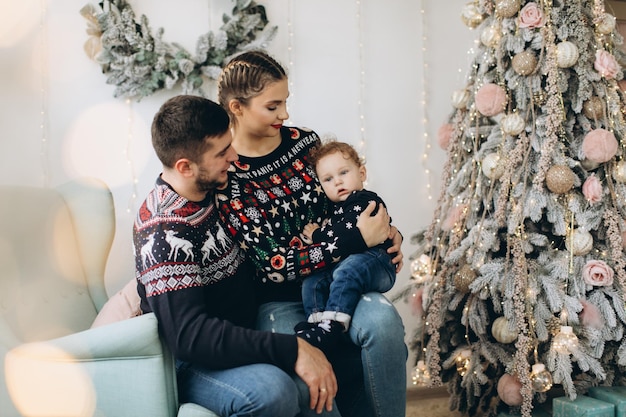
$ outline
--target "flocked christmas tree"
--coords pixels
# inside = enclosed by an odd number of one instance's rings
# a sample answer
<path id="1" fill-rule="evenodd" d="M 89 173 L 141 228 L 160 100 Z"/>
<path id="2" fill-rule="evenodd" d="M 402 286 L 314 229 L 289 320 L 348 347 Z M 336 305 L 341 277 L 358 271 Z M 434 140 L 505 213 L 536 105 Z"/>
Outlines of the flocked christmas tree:
<path id="1" fill-rule="evenodd" d="M 478 0 L 464 6 L 461 20 L 478 33 L 480 41 L 464 86 L 452 95 L 453 113 L 439 131 L 439 142 L 447 151 L 442 190 L 431 226 L 413 237 L 420 249 L 411 257 L 412 283 L 402 294 L 413 305 L 418 324 L 412 347 L 418 353 L 413 379 L 417 385 L 447 384 L 451 394 L 451 408 L 473 415 L 493 415 L 512 407 L 526 417 L 552 393 L 561 392 L 573 399 L 592 385 L 626 385 L 626 336 L 624 226 L 626 216 L 625 97 L 619 86 L 622 38 L 616 30 L 616 21 L 600 0 Z"/>

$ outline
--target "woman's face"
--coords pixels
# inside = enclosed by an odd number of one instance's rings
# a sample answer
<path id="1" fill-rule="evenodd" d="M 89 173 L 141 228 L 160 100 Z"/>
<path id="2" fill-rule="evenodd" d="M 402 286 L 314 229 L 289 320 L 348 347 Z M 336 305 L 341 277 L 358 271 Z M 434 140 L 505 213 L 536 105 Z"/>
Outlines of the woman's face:
<path id="1" fill-rule="evenodd" d="M 289 95 L 287 78 L 268 84 L 260 94 L 250 99 L 247 105 L 242 105 L 239 112 L 234 112 L 236 119 L 236 123 L 235 128 L 243 133 L 258 137 L 274 137 L 278 135 L 283 122 L 290 117 L 287 111 L 286 102 Z"/>

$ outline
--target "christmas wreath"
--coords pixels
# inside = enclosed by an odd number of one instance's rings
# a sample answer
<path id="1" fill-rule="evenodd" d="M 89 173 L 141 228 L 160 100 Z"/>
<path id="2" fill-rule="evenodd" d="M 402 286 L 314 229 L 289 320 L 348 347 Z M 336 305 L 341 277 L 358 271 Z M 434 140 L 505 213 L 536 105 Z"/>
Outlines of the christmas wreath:
<path id="1" fill-rule="evenodd" d="M 217 79 L 223 66 L 233 54 L 252 49 L 263 49 L 273 37 L 277 28 L 268 26 L 268 21 L 264 7 L 251 0 L 237 0 L 231 15 L 224 14 L 222 18 L 223 24 L 216 33 L 208 32 L 198 39 L 194 56 L 177 43 L 165 43 L 162 38 L 164 31 L 161 27 L 154 36 L 144 14 L 138 22 L 130 5 L 124 0 L 106 0 L 99 2 L 99 7 L 89 4 L 83 7 L 79 13 L 88 20 L 87 33 L 89 37 L 84 46 L 86 54 L 101 66 L 103 73 L 107 75 L 107 83 L 116 85 L 114 96 L 140 99 L 164 88 L 170 89 L 180 83 L 185 94 L 205 95 L 201 87 L 205 79 Z"/>

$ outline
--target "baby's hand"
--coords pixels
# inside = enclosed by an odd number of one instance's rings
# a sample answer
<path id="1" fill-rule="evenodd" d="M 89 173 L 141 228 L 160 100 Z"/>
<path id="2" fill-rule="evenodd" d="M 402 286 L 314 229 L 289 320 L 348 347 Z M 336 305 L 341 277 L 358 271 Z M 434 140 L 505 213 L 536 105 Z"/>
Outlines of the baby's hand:
<path id="1" fill-rule="evenodd" d="M 302 233 L 301 236 L 302 240 L 307 244 L 311 244 L 313 243 L 312 238 L 312 236 L 315 230 L 316 230 L 321 227 L 316 223 L 308 223 L 304 228 Z"/>

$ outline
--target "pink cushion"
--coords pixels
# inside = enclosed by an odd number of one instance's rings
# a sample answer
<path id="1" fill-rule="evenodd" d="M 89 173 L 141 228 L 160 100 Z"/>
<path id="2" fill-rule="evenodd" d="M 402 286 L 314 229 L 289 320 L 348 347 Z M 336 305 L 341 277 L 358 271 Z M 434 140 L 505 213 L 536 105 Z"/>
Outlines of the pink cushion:
<path id="1" fill-rule="evenodd" d="M 137 283 L 134 278 L 118 292 L 111 297 L 105 304 L 102 309 L 98 314 L 91 327 L 93 328 L 132 318 L 141 315 L 140 302 L 140 298 L 137 292 Z"/>

